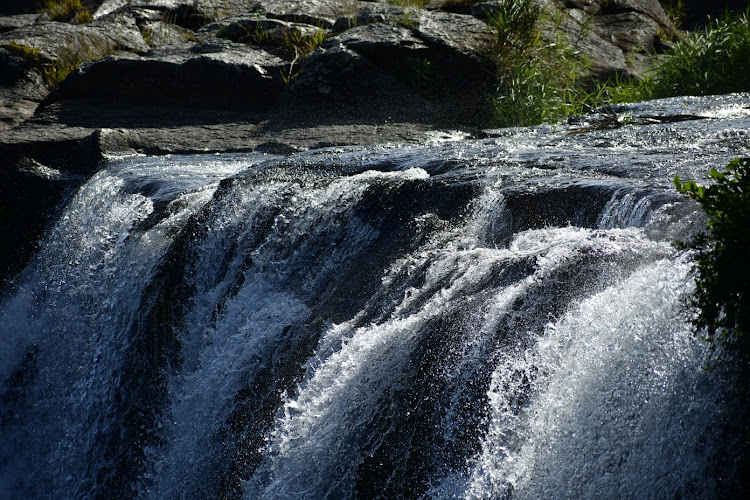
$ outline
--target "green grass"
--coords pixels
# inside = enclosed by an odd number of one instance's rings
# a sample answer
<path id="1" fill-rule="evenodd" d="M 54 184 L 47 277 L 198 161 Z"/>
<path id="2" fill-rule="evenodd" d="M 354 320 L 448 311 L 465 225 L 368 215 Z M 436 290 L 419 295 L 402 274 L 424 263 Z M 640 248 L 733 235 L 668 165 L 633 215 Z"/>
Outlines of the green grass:
<path id="1" fill-rule="evenodd" d="M 564 116 L 577 113 L 584 105 L 582 99 L 587 95 L 580 82 L 586 70 L 586 62 L 576 55 L 574 48 L 564 40 L 564 36 L 558 29 L 560 20 L 555 12 L 545 11 L 535 0 L 511 0 L 501 4 L 496 12 L 488 12 L 487 20 L 492 36 L 486 55 L 496 79 L 497 91 L 492 100 L 493 115 L 492 124 L 496 126 L 525 126 L 557 121 Z M 542 36 L 542 31 L 546 28 L 553 33 L 551 40 Z"/>
<path id="2" fill-rule="evenodd" d="M 76 40 L 71 40 L 52 60 L 45 58 L 40 49 L 15 42 L 4 43 L 2 47 L 22 57 L 32 65 L 39 69 L 46 84 L 52 87 L 56 87 L 71 73 L 79 66 L 88 61 L 108 56 L 115 52 L 116 48 L 104 41 L 95 41 L 78 36 Z"/>
<path id="3" fill-rule="evenodd" d="M 22 44 L 12 41 L 2 45 L 2 47 L 19 56 L 35 66 L 40 66 L 42 62 L 42 54 L 40 49 Z"/>
<path id="4" fill-rule="evenodd" d="M 424 8 L 429 2 L 429 0 L 390 0 L 390 4 L 396 6 L 403 7 Z"/>
<path id="5" fill-rule="evenodd" d="M 493 126 L 524 126 L 557 121 L 567 116 L 583 113 L 609 104 L 633 102 L 682 95 L 708 95 L 750 90 L 750 8 L 743 14 L 726 14 L 720 19 L 713 20 L 705 29 L 677 38 L 673 49 L 662 55 L 643 78 L 615 78 L 607 82 L 597 82 L 585 77 L 586 61 L 576 56 L 574 49 L 555 29 L 555 13 L 542 10 L 533 0 L 508 0 L 497 13 L 489 16 L 487 21 L 494 37 L 487 53 L 496 74 L 497 90 L 491 102 L 494 113 Z M 545 27 L 553 33 L 553 40 L 544 39 L 540 34 Z"/>
<path id="6" fill-rule="evenodd" d="M 81 0 L 45 0 L 42 10 L 49 13 L 50 20 L 55 21 L 61 21 L 65 22 L 72 21 L 78 24 L 82 24 L 91 21 L 92 16 L 89 10 L 81 4 Z"/>
<path id="7" fill-rule="evenodd" d="M 683 95 L 708 95 L 750 90 L 750 8 L 740 15 L 727 13 L 720 19 L 714 20 L 703 30 L 692 33 L 683 40 L 679 41 L 662 64 L 656 67 L 651 78 L 654 78 L 653 89 L 654 95 L 660 97 Z"/>
<path id="8" fill-rule="evenodd" d="M 269 30 L 264 28 L 259 20 L 254 27 L 248 27 L 241 24 L 233 25 L 231 31 L 227 27 L 220 29 L 217 34 L 218 37 L 231 39 L 232 41 L 254 45 L 275 46 L 285 58 L 292 60 L 303 58 L 320 46 L 325 41 L 326 33 L 323 29 L 317 29 L 312 35 L 304 35 L 298 30 L 291 28 L 285 28 L 278 30 Z M 238 29 L 241 30 L 239 36 L 237 33 Z"/>
<path id="9" fill-rule="evenodd" d="M 726 13 L 721 19 L 712 20 L 703 30 L 690 33 L 676 41 L 674 48 L 666 53 L 642 79 L 616 80 L 599 85 L 606 103 L 621 103 L 684 95 L 709 95 L 735 92 L 750 91 L 750 8 L 743 13 L 739 14 Z"/>

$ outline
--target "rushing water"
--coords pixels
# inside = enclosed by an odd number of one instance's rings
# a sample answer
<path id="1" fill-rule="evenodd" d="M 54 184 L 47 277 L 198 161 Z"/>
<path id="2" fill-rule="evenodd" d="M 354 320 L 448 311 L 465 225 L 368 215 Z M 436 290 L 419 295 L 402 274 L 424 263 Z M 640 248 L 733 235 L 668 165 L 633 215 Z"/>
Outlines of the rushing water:
<path id="1" fill-rule="evenodd" d="M 631 124 L 601 131 L 584 123 L 502 131 L 484 140 L 431 141 L 423 145 L 327 149 L 283 157 L 262 154 L 121 159 L 104 165 L 71 200 L 0 308 L 0 495 L 4 498 L 415 498 L 724 498 L 736 491 L 742 474 L 735 459 L 741 440 L 737 426 L 747 415 L 730 364 L 692 333 L 683 306 L 693 287 L 692 253 L 675 248 L 705 226 L 703 213 L 670 186 L 674 175 L 698 179 L 737 156 L 750 154 L 750 98 L 739 95 L 642 103 L 620 111 Z M 691 114 L 692 120 L 670 122 L 658 116 Z"/>

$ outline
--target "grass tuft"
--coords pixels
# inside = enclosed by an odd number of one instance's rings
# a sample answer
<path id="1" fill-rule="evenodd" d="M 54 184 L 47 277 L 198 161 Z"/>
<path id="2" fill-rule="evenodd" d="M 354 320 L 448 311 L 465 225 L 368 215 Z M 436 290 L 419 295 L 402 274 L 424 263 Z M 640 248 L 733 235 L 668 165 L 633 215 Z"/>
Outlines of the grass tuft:
<path id="1" fill-rule="evenodd" d="M 430 0 L 390 0 L 389 3 L 396 6 L 401 7 L 424 8 L 428 4 Z"/>
<path id="2" fill-rule="evenodd" d="M 71 73 L 79 66 L 86 62 L 113 54 L 117 49 L 105 41 L 94 41 L 80 36 L 68 42 L 52 60 L 45 58 L 40 49 L 15 42 L 4 43 L 2 47 L 22 57 L 31 64 L 39 69 L 46 84 L 52 87 L 56 87 Z"/>
<path id="3" fill-rule="evenodd" d="M 677 42 L 675 47 L 655 70 L 653 76 L 653 91 L 655 96 L 662 97 L 681 95 L 698 95 L 719 94 L 742 91 L 750 89 L 750 6 L 743 14 L 733 14 L 726 12 L 722 18 L 711 21 L 706 28 L 690 34 Z"/>
<path id="4" fill-rule="evenodd" d="M 52 86 L 57 86 L 83 63 L 111 55 L 117 51 L 117 47 L 106 41 L 98 41 L 89 39 L 79 36 L 78 39 L 69 43 L 60 51 L 55 59 L 51 63 L 42 65 L 42 76 L 47 83 Z"/>
<path id="5" fill-rule="evenodd" d="M 496 95 L 492 99 L 494 114 L 493 124 L 497 126 L 524 126 L 556 121 L 565 116 L 579 112 L 584 105 L 582 99 L 591 100 L 580 83 L 581 77 L 585 74 L 586 62 L 580 57 L 558 29 L 561 22 L 559 13 L 546 11 L 534 0 L 508 0 L 486 14 L 486 20 L 492 35 L 492 40 L 487 50 L 487 57 L 495 74 L 497 84 Z M 541 35 L 544 29 L 552 32 L 551 40 Z"/>
<path id="6" fill-rule="evenodd" d="M 42 11 L 49 13 L 50 20 L 54 21 L 71 22 L 78 24 L 83 24 L 92 20 L 92 16 L 89 10 L 81 4 L 81 0 L 45 0 Z"/>
<path id="7" fill-rule="evenodd" d="M 534 0 L 507 0 L 494 12 L 489 12 L 487 20 L 493 39 L 488 50 L 488 57 L 496 73 L 497 89 L 492 101 L 496 126 L 522 126 L 553 122 L 565 117 L 597 109 L 608 105 L 682 95 L 703 95 L 750 91 L 750 7 L 742 14 L 725 13 L 722 18 L 711 21 L 707 27 L 677 39 L 672 49 L 663 54 L 653 68 L 642 78 L 615 78 L 606 82 L 597 82 L 584 77 L 587 62 L 576 56 L 575 50 L 556 29 L 560 21 L 554 13 L 544 11 Z M 540 34 L 545 29 L 553 33 L 551 41 Z"/>
<path id="8" fill-rule="evenodd" d="M 22 44 L 12 41 L 2 45 L 3 48 L 21 57 L 33 65 L 40 66 L 42 62 L 42 54 L 40 49 Z"/>

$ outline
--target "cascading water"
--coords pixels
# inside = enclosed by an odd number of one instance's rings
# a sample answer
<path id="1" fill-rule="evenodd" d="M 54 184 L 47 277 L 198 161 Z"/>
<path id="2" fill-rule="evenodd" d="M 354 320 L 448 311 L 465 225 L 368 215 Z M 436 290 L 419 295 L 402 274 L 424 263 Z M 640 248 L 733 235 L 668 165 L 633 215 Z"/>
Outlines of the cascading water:
<path id="1" fill-rule="evenodd" d="M 125 159 L 111 162 L 80 188 L 44 241 L 38 254 L 0 304 L 0 496 L 11 498 L 480 498 L 722 498 L 741 487 L 739 423 L 748 416 L 729 361 L 706 365 L 730 357 L 694 337 L 682 306 L 692 289 L 692 254 L 674 247 L 702 228 L 705 219 L 699 208 L 671 188 L 671 177 L 696 178 L 750 151 L 747 95 L 643 103 L 628 109 L 635 117 L 685 110 L 704 119 L 568 134 L 572 127 L 517 129 L 486 140 L 319 150 L 292 156 L 238 155 Z"/>

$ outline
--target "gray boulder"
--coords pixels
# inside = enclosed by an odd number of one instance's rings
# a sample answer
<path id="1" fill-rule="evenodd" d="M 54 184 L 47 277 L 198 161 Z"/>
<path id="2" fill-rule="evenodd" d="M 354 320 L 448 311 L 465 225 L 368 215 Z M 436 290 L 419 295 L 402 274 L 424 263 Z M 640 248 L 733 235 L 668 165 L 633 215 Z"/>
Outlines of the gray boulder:
<path id="1" fill-rule="evenodd" d="M 394 121 L 436 124 L 440 126 L 479 126 L 485 117 L 482 112 L 487 91 L 486 72 L 480 53 L 487 40 L 488 33 L 485 24 L 472 17 L 440 12 L 432 13 L 417 11 L 404 23 L 382 22 L 355 27 L 333 37 L 307 60 L 303 69 L 284 94 L 283 106 L 291 113 L 292 109 L 312 120 L 359 119 L 364 123 L 380 121 Z"/>
<path id="2" fill-rule="evenodd" d="M 142 56 L 127 54 L 109 57 L 82 65 L 51 94 L 44 104 L 73 99 L 97 99 L 125 106 L 133 104 L 165 104 L 185 106 L 218 106 L 266 109 L 274 102 L 283 88 L 281 76 L 285 63 L 280 59 L 259 48 L 222 40 L 201 43 L 183 42 L 153 49 Z"/>

